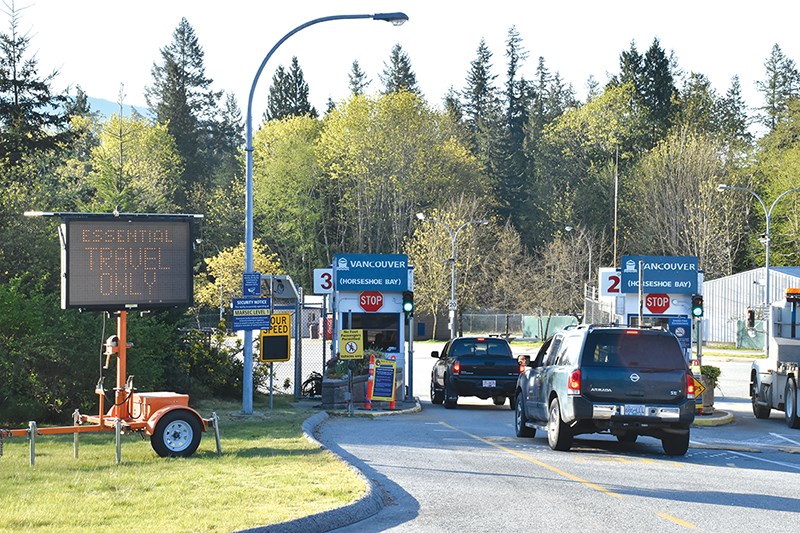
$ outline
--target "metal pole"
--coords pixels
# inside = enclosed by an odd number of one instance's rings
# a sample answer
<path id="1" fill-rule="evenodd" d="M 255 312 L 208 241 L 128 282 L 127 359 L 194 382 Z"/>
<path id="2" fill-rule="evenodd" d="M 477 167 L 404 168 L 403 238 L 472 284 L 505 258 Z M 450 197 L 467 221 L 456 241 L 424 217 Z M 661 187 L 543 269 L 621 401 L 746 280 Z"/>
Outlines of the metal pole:
<path id="1" fill-rule="evenodd" d="M 409 19 L 404 13 L 380 13 L 376 14 L 338 15 L 319 18 L 307 22 L 295 28 L 282 37 L 265 56 L 257 71 L 252 83 L 248 99 L 246 118 L 246 210 L 245 233 L 245 273 L 253 273 L 253 174 L 252 111 L 255 88 L 262 72 L 268 61 L 279 47 L 291 36 L 305 28 L 318 23 L 335 20 L 354 19 L 369 19 L 389 21 L 394 25 L 399 25 Z M 253 414 L 253 394 L 252 375 L 253 371 L 252 348 L 252 330 L 244 330 L 243 398 L 242 414 Z"/>
<path id="2" fill-rule="evenodd" d="M 78 459 L 79 453 L 79 432 L 76 431 L 73 435 L 73 455 L 74 459 Z M 73 413 L 73 424 L 77 427 L 80 423 L 80 414 L 77 408 Z"/>
<path id="3" fill-rule="evenodd" d="M 299 401 L 301 397 L 302 377 L 302 326 L 301 328 L 302 318 L 303 302 L 304 296 L 302 287 L 299 287 L 299 294 L 296 303 L 295 311 L 296 315 L 295 328 L 295 382 L 294 393 L 295 401 Z"/>
<path id="4" fill-rule="evenodd" d="M 457 313 L 456 315 L 457 306 L 455 292 L 456 276 L 455 278 L 456 262 L 456 244 L 457 232 L 454 236 L 452 232 L 445 224 L 445 226 L 451 234 L 451 301 L 449 306 L 451 331 L 451 339 L 457 336 L 456 319 Z"/>
<path id="5" fill-rule="evenodd" d="M 118 466 L 121 462 L 121 444 L 122 436 L 121 438 L 122 430 L 122 424 L 121 419 L 117 418 L 115 425 L 116 447 L 116 463 Z"/>
<path id="6" fill-rule="evenodd" d="M 643 283 L 644 279 L 643 270 L 643 266 L 644 262 L 641 260 L 639 260 L 638 265 L 638 272 L 639 276 L 638 287 L 638 326 L 639 328 L 643 327 Z"/>
<path id="7" fill-rule="evenodd" d="M 29 424 L 28 436 L 29 440 L 29 455 L 30 453 L 29 463 L 32 468 L 35 464 L 35 439 L 37 431 L 38 431 L 36 421 L 30 421 Z"/>
<path id="8" fill-rule="evenodd" d="M 413 399 L 413 357 L 414 351 L 413 347 L 414 337 L 414 319 L 412 314 L 408 321 L 409 325 L 408 338 L 408 394 L 406 399 Z"/>

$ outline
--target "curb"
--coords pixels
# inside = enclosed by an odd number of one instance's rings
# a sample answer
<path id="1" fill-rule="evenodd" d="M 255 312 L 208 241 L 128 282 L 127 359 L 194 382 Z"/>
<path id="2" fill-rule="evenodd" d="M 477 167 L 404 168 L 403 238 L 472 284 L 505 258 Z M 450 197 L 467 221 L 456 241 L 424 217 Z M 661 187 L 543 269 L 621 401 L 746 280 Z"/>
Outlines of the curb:
<path id="1" fill-rule="evenodd" d="M 718 426 L 728 424 L 734 421 L 734 416 L 728 412 L 719 410 L 715 410 L 712 415 L 696 415 L 694 420 L 693 425 L 697 426 L 708 427 Z"/>
<path id="2" fill-rule="evenodd" d="M 366 484 L 366 490 L 363 496 L 351 504 L 312 515 L 291 520 L 267 526 L 253 528 L 241 531 L 241 533 L 322 533 L 346 526 L 366 519 L 378 513 L 384 506 L 383 498 L 377 486 L 359 470 L 323 444 L 314 436 L 320 426 L 331 416 L 347 416 L 347 411 L 323 411 L 308 418 L 303 422 L 302 427 L 304 435 L 311 443 L 329 451 L 350 468 Z M 352 416 L 373 417 L 400 414 L 415 413 L 421 411 L 421 406 L 418 398 L 414 398 L 416 404 L 410 408 L 392 411 L 382 411 L 372 412 L 368 411 L 354 412 Z"/>

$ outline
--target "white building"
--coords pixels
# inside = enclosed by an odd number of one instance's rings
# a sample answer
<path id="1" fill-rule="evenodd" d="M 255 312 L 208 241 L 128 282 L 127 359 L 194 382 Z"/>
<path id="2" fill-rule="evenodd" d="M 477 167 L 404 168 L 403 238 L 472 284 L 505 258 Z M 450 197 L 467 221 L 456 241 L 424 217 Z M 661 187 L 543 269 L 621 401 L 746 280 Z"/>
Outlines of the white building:
<path id="1" fill-rule="evenodd" d="M 757 321 L 765 304 L 766 269 L 763 267 L 721 278 L 703 282 L 705 334 L 704 338 L 710 342 L 725 342 L 734 343 L 741 337 L 748 309 L 756 309 Z M 787 287 L 800 287 L 800 267 L 780 267 L 770 266 L 770 284 L 771 302 L 784 298 Z M 758 320 L 755 333 L 760 337 L 757 344 L 763 347 L 763 322 Z"/>

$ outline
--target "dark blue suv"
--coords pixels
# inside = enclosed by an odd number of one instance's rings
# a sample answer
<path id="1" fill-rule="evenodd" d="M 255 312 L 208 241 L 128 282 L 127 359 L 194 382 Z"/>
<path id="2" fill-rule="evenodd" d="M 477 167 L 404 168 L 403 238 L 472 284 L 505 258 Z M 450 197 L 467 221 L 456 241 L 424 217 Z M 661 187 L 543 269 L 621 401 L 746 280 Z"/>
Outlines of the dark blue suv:
<path id="1" fill-rule="evenodd" d="M 660 438 L 666 455 L 685 455 L 689 445 L 689 430 L 695 415 L 694 380 L 677 339 L 669 332 L 661 330 L 589 325 L 559 332 L 545 342 L 534 360 L 519 377 L 516 388 L 515 431 L 518 437 L 534 437 L 537 428 L 546 432 L 550 446 L 556 450 L 569 450 L 574 435 L 589 433 L 611 433 L 622 442 L 634 442 L 640 435 Z"/>

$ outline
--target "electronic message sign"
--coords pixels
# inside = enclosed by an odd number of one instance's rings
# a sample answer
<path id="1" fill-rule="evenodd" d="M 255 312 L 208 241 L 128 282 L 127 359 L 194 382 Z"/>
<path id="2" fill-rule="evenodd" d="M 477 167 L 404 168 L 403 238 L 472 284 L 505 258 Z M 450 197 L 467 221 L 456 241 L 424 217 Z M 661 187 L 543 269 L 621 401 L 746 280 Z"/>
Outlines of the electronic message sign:
<path id="1" fill-rule="evenodd" d="M 189 305 L 193 304 L 192 264 L 192 222 L 190 216 L 159 217 L 155 215 L 138 216 L 65 218 L 62 225 L 62 308 L 78 308 L 104 310 L 141 309 Z"/>

